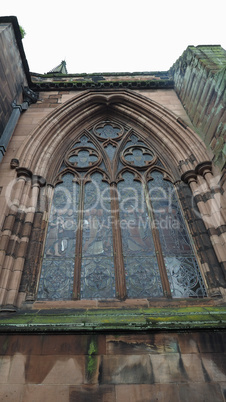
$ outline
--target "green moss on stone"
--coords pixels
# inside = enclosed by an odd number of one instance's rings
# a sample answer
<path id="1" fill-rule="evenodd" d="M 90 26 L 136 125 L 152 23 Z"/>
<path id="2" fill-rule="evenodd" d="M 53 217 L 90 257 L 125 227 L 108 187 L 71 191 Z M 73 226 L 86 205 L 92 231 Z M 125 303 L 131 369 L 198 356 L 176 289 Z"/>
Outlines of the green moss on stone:
<path id="1" fill-rule="evenodd" d="M 95 373 L 96 372 L 97 364 L 97 355 L 96 357 L 97 351 L 97 346 L 96 341 L 92 339 L 89 346 L 88 355 L 87 369 L 88 379 L 91 379 Z"/>
<path id="2" fill-rule="evenodd" d="M 180 329 L 210 327 L 220 328 L 225 327 L 226 321 L 226 308 L 223 306 L 214 307 L 206 306 L 190 306 L 182 308 L 159 308 L 133 309 L 102 309 L 80 310 L 47 310 L 49 311 L 41 310 L 26 312 L 10 313 L 1 317 L 0 326 L 0 332 L 20 332 L 27 331 L 31 332 L 48 331 L 86 331 L 121 330 L 138 330 L 167 329 L 176 328 Z M 95 344 L 90 344 L 89 352 L 89 356 L 93 355 L 95 351 Z"/>

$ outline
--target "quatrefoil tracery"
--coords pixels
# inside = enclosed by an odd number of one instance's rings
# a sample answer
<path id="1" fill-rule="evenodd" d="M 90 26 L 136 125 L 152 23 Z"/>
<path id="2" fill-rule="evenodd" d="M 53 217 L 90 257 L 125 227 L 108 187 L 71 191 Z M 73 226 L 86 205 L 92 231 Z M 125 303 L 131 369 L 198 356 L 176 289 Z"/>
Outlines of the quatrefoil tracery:
<path id="1" fill-rule="evenodd" d="M 96 137 L 101 141 L 105 141 L 109 139 L 115 140 L 116 141 L 120 140 L 125 131 L 123 127 L 121 125 L 106 121 L 104 122 L 98 123 L 93 129 L 93 131 Z"/>
<path id="2" fill-rule="evenodd" d="M 71 150 L 67 156 L 66 161 L 66 163 L 70 166 L 75 168 L 78 170 L 82 170 L 99 165 L 101 161 L 101 157 L 95 149 L 90 147 L 79 147 Z"/>
<path id="3" fill-rule="evenodd" d="M 138 146 L 134 145 L 136 146 L 130 146 L 123 151 L 121 155 L 121 160 L 124 165 L 127 164 L 131 166 L 133 166 L 139 169 L 144 169 L 152 165 L 156 162 L 157 158 L 147 147 L 142 146 Z"/>

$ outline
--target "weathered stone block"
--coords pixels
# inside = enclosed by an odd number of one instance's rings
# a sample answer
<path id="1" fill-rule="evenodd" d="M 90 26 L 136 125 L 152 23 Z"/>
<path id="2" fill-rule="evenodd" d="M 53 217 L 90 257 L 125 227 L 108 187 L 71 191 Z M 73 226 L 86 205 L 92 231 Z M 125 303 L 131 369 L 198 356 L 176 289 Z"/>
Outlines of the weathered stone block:
<path id="1" fill-rule="evenodd" d="M 202 352 L 201 357 L 204 369 L 206 370 L 206 372 L 210 379 L 210 381 L 217 382 L 226 381 L 226 362 L 225 355 L 220 353 L 208 353 L 203 354 Z"/>
<path id="2" fill-rule="evenodd" d="M 11 356 L 17 353 L 27 355 L 31 354 L 32 355 L 37 355 L 41 354 L 42 349 L 43 337 L 42 335 L 29 335 L 21 334 L 19 337 L 16 333 L 15 335 L 0 335 L 0 355 Z"/>
<path id="3" fill-rule="evenodd" d="M 36 385 L 32 384 L 28 384 L 24 386 L 23 396 L 22 401 L 25 402 L 38 402 L 42 401 L 55 402 L 68 402 L 69 400 L 69 386 L 65 385 L 56 385 L 58 384 L 50 385 L 40 384 Z"/>
<path id="4" fill-rule="evenodd" d="M 5 402 L 5 401 L 16 402 L 21 401 L 22 399 L 24 387 L 22 384 L 9 384 L 2 384 L 0 388 L 0 401 Z"/>
<path id="5" fill-rule="evenodd" d="M 210 384 L 204 383 L 200 384 L 198 383 L 194 384 L 190 383 L 188 384 L 180 384 L 178 389 L 179 393 L 180 401 L 187 402 L 219 402 L 223 402 L 224 400 L 221 393 L 220 386 L 217 384 Z"/>
<path id="6" fill-rule="evenodd" d="M 26 383 L 43 384 L 41 383 L 50 384 L 79 384 L 84 383 L 85 364 L 85 360 L 84 356 L 73 357 L 65 356 L 50 356 L 47 355 L 43 356 L 27 356 L 25 368 L 25 379 Z"/>
<path id="7" fill-rule="evenodd" d="M 119 355 L 117 356 L 103 356 L 102 361 L 99 380 L 102 385 L 103 383 L 110 384 L 141 384 L 149 384 L 154 382 L 154 374 L 151 362 L 149 355 L 137 355 L 125 356 Z"/>
<path id="8" fill-rule="evenodd" d="M 176 384 L 150 384 L 152 385 L 144 384 L 137 384 L 133 385 L 115 385 L 116 397 L 116 401 L 129 402 L 153 402 L 157 401 L 162 402 L 179 402 L 183 401 L 179 397 L 178 388 Z"/>
<path id="9" fill-rule="evenodd" d="M 176 335 L 164 334 L 141 334 L 137 335 L 133 334 L 134 335 L 127 335 L 115 336 L 107 335 L 106 342 L 107 340 L 107 354 L 112 354 L 119 355 L 117 354 L 131 355 L 150 354 L 173 353 L 178 353 L 178 340 Z"/>
<path id="10" fill-rule="evenodd" d="M 106 385 L 94 385 L 90 386 L 86 385 L 85 386 L 71 387 L 70 388 L 69 402 L 114 402 L 116 401 L 115 396 L 115 390 L 114 386 Z"/>

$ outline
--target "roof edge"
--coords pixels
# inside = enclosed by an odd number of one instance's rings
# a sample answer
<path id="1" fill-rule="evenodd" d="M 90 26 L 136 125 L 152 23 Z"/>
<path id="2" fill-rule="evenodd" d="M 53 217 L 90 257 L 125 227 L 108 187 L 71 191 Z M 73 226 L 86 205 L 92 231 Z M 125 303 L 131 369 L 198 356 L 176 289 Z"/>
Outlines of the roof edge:
<path id="1" fill-rule="evenodd" d="M 28 63 L 26 57 L 22 42 L 22 38 L 19 25 L 18 20 L 16 16 L 3 16 L 5 17 L 0 17 L 0 24 L 5 23 L 11 23 L 13 27 L 14 32 L 16 41 L 21 58 L 22 63 L 24 71 L 28 84 L 28 86 L 31 86 L 32 84 L 30 72 Z"/>

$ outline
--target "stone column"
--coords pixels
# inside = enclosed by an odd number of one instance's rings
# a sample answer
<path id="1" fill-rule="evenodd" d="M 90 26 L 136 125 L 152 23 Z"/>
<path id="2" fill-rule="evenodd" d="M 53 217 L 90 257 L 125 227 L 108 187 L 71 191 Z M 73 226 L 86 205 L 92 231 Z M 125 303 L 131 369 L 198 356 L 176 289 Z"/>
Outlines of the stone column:
<path id="1" fill-rule="evenodd" d="M 204 162 L 197 165 L 195 169 L 187 171 L 182 174 L 181 179 L 190 186 L 194 199 L 197 204 L 199 211 L 195 212 L 198 214 L 200 213 L 208 234 L 213 248 L 215 252 L 220 268 L 221 269 L 214 267 L 214 273 L 220 287 L 226 287 L 226 273 L 225 269 L 226 253 L 226 248 L 215 239 L 217 238 L 213 236 L 213 233 L 216 233 L 225 221 L 219 209 L 218 203 L 212 194 L 209 187 L 211 170 L 211 162 Z"/>
<path id="2" fill-rule="evenodd" d="M 0 305 L 5 306 L 8 308 L 14 308 L 17 304 L 17 297 L 26 254 L 27 246 L 29 242 L 32 224 L 34 217 L 40 186 L 45 184 L 45 180 L 37 176 L 33 176 L 31 172 L 25 168 L 17 168 L 17 181 L 15 187 L 11 192 L 14 192 L 13 199 L 8 215 L 3 226 L 3 235 L 1 239 L 2 247 L 1 252 L 1 256 L 0 295 Z"/>
<path id="3" fill-rule="evenodd" d="M 27 247 L 26 257 L 24 267 L 20 284 L 18 299 L 18 304 L 25 300 L 32 303 L 35 299 L 37 291 L 37 286 L 41 268 L 41 263 L 45 237 L 46 229 L 48 222 L 49 211 L 54 189 L 50 184 L 40 188 L 39 193 L 38 203 L 33 219 L 31 234 L 29 238 L 29 243 Z"/>
<path id="4" fill-rule="evenodd" d="M 206 187 L 207 189 L 204 195 L 205 199 L 209 212 L 209 218 L 207 223 L 209 227 L 208 231 L 211 241 L 213 245 L 219 262 L 226 278 L 226 200 L 223 194 L 223 190 L 219 184 L 219 178 L 213 176 L 211 162 L 205 162 L 198 165 L 195 169 L 198 175 L 202 176 L 202 179 L 205 180 Z"/>

